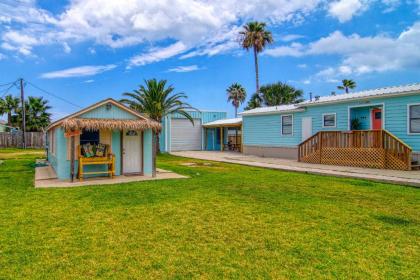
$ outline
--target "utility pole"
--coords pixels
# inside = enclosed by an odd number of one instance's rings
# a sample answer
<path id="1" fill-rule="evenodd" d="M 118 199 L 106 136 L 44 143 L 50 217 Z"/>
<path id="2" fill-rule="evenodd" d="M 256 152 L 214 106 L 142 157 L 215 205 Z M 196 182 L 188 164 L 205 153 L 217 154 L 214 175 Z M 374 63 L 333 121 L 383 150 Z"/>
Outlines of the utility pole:
<path id="1" fill-rule="evenodd" d="M 26 141 L 25 137 L 26 125 L 26 113 L 24 95 L 24 91 L 23 80 L 21 77 L 20 82 L 21 97 L 22 115 L 22 140 L 23 148 L 26 149 Z"/>

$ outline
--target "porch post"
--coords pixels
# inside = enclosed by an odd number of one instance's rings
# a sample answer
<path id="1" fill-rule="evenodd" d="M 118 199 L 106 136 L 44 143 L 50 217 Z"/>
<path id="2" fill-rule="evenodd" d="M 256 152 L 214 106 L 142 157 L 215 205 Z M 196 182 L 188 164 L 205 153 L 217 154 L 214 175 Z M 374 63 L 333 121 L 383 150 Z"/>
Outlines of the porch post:
<path id="1" fill-rule="evenodd" d="M 71 182 L 74 182 L 74 170 L 75 160 L 74 156 L 75 150 L 75 136 L 73 135 L 70 140 L 71 141 L 70 146 L 70 159 L 71 161 L 70 166 L 71 178 Z"/>
<path id="2" fill-rule="evenodd" d="M 224 147 L 223 139 L 223 127 L 221 127 L 220 130 L 220 136 L 221 150 L 222 152 L 224 149 L 223 145 Z"/>

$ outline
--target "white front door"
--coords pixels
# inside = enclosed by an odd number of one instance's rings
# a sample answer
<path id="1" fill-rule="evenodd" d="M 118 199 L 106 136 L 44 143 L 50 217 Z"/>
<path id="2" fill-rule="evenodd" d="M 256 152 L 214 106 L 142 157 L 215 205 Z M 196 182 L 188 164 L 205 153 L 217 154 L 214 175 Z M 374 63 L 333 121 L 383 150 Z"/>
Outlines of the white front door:
<path id="1" fill-rule="evenodd" d="M 123 174 L 132 173 L 140 173 L 142 170 L 142 163 L 141 161 L 142 157 L 141 152 L 142 154 L 142 145 L 141 132 L 129 130 L 125 130 L 123 133 Z"/>
<path id="2" fill-rule="evenodd" d="M 303 117 L 302 120 L 302 141 L 306 140 L 307 139 L 312 136 L 312 117 Z"/>

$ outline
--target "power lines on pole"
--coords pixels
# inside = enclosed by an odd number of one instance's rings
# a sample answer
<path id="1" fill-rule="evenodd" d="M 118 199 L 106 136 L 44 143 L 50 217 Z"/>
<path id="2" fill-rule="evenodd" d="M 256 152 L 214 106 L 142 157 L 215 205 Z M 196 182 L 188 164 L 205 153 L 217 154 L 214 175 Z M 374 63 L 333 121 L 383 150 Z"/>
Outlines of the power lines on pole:
<path id="1" fill-rule="evenodd" d="M 21 97 L 22 115 L 22 135 L 23 133 L 22 140 L 22 144 L 24 149 L 26 149 L 26 141 L 25 137 L 26 127 L 26 113 L 25 104 L 24 91 L 24 87 L 23 80 L 21 77 L 20 82 L 20 89 Z"/>

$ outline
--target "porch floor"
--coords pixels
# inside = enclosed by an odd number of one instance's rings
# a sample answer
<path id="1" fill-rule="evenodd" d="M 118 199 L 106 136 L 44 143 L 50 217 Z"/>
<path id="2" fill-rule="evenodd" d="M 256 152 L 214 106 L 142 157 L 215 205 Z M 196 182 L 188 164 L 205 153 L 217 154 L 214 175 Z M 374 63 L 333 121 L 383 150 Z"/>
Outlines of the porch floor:
<path id="1" fill-rule="evenodd" d="M 374 181 L 420 187 L 420 171 L 405 171 L 381 169 L 358 168 L 358 167 L 339 166 L 305 163 L 294 160 L 275 158 L 267 158 L 230 152 L 208 151 L 185 151 L 181 152 L 172 152 L 173 155 L 184 157 L 223 162 L 274 169 L 323 175 L 373 180 Z"/>
<path id="2" fill-rule="evenodd" d="M 82 186 L 103 185 L 107 185 L 123 183 L 146 181 L 156 180 L 171 179 L 175 179 L 188 178 L 188 177 L 174 173 L 175 172 L 168 171 L 161 169 L 157 169 L 156 177 L 135 175 L 126 176 L 124 175 L 118 176 L 114 176 L 114 178 L 104 177 L 87 178 L 82 181 L 75 179 L 73 183 L 68 180 L 59 180 L 51 166 L 43 166 L 41 167 L 36 167 L 35 174 L 35 188 L 52 188 L 77 187 Z"/>

